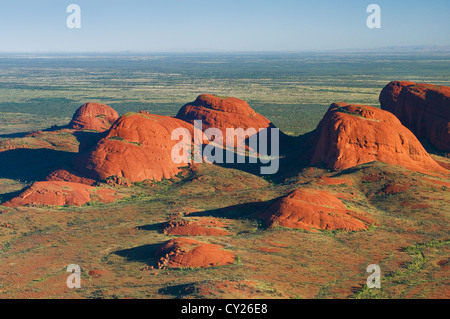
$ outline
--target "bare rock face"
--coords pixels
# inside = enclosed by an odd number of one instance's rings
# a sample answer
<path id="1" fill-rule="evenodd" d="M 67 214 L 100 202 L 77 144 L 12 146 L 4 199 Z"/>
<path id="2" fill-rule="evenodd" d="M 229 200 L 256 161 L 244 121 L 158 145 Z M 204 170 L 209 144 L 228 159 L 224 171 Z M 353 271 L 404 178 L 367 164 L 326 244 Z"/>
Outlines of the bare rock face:
<path id="1" fill-rule="evenodd" d="M 260 114 L 256 113 L 246 102 L 240 99 L 232 97 L 223 97 L 207 94 L 199 95 L 196 100 L 183 106 L 179 111 L 176 117 L 193 125 L 195 120 L 202 120 L 203 132 L 209 128 L 217 128 L 222 132 L 223 140 L 216 136 L 214 140 L 220 144 L 226 144 L 226 128 L 240 128 L 244 130 L 253 129 L 258 133 L 262 129 L 266 129 L 271 127 L 275 127 L 269 120 Z M 237 138 L 234 137 L 235 145 L 237 145 Z"/>
<path id="2" fill-rule="evenodd" d="M 29 205 L 46 205 L 59 206 L 70 205 L 80 206 L 89 202 L 95 198 L 102 202 L 112 202 L 116 199 L 114 191 L 109 189 L 97 189 L 94 187 L 83 184 L 77 183 L 58 181 L 45 181 L 41 182 L 36 182 L 18 196 L 2 204 L 3 206 L 14 207 Z"/>
<path id="3" fill-rule="evenodd" d="M 179 141 L 171 139 L 172 130 L 179 128 L 185 128 L 193 136 L 193 126 L 181 120 L 165 116 L 153 115 L 146 112 L 125 114 L 118 119 L 104 137 L 90 150 L 79 157 L 75 162 L 75 166 L 83 175 L 96 180 L 103 180 L 112 176 L 125 179 L 131 182 L 136 182 L 148 179 L 158 181 L 164 178 L 171 178 L 180 172 L 180 167 L 187 166 L 186 161 L 176 164 L 172 158 L 172 149 Z"/>
<path id="4" fill-rule="evenodd" d="M 446 173 L 447 171 L 431 158 L 411 131 L 404 127 L 398 119 L 391 113 L 374 107 L 361 105 L 351 105 L 344 103 L 333 103 L 316 129 L 316 143 L 310 165 L 323 164 L 332 169 L 344 169 L 368 162 L 377 161 L 403 166 L 411 170 L 428 173 L 429 172 Z"/>
<path id="5" fill-rule="evenodd" d="M 179 268 L 188 267 L 203 268 L 217 266 L 222 266 L 232 264 L 235 260 L 236 256 L 233 252 L 225 250 L 223 246 L 214 244 L 209 244 L 186 238 L 176 238 L 164 243 L 156 252 L 156 257 L 159 257 L 158 268 L 162 268 L 166 267 L 173 268 Z"/>
<path id="6" fill-rule="evenodd" d="M 440 150 L 446 151 L 450 151 L 450 87 L 427 84 L 417 84 L 412 82 L 398 81 L 392 81 L 381 91 L 379 99 L 382 109 L 386 110 L 397 116 L 404 126 L 408 128 L 419 138 L 427 138 L 433 146 Z"/>
<path id="7" fill-rule="evenodd" d="M 277 225 L 296 229 L 313 230 L 321 229 L 322 230 L 338 230 L 353 231 L 364 230 L 368 228 L 367 219 L 362 216 L 358 219 L 356 214 L 348 210 L 340 199 L 328 192 L 319 190 L 308 189 L 298 189 L 279 199 L 272 204 L 267 211 L 262 214 L 262 219 L 271 227 Z"/>
<path id="8" fill-rule="evenodd" d="M 271 123 L 268 119 L 254 111 L 245 101 L 232 97 L 220 97 L 208 94 L 204 94 L 197 97 L 197 98 L 194 102 L 184 105 L 179 111 L 176 117 L 192 124 L 194 120 L 202 120 L 204 129 L 211 127 L 218 128 L 225 132 L 225 128 L 241 128 L 246 129 L 251 127 L 256 129 L 269 127 Z"/>
<path id="9" fill-rule="evenodd" d="M 69 124 L 69 127 L 74 129 L 93 130 L 101 132 L 108 130 L 111 126 L 119 117 L 118 113 L 112 108 L 107 105 L 103 104 L 93 103 L 87 103 L 78 108 Z"/>
<path id="10" fill-rule="evenodd" d="M 78 183 L 93 186 L 96 182 L 95 180 L 79 176 L 73 173 L 63 169 L 59 169 L 59 170 L 54 171 L 47 176 L 46 179 L 48 181 L 63 181 L 75 183 Z"/>

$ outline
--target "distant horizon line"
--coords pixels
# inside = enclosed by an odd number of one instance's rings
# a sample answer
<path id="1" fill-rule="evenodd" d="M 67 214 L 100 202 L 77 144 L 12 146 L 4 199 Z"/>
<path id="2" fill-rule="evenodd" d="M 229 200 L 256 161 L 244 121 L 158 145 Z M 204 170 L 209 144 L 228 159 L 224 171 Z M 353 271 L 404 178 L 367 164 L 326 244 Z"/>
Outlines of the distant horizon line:
<path id="1" fill-rule="evenodd" d="M 296 50 L 241 50 L 212 50 L 208 49 L 176 50 L 127 50 L 95 51 L 46 51 L 42 50 L 30 51 L 0 51 L 0 54 L 35 54 L 39 55 L 44 54 L 54 54 L 58 55 L 73 54 L 141 54 L 226 54 L 290 54 L 313 53 L 450 53 L 450 45 L 406 45 L 404 46 L 388 46 L 369 48 L 326 49 Z"/>

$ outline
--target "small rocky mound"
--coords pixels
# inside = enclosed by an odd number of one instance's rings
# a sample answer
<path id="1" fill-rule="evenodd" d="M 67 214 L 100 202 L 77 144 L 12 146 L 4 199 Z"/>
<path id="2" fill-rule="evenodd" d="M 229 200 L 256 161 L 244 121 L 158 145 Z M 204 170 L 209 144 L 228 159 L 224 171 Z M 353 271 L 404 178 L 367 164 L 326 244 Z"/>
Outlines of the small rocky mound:
<path id="1" fill-rule="evenodd" d="M 86 103 L 76 110 L 70 123 L 69 122 L 69 127 L 74 129 L 81 130 L 93 130 L 101 132 L 108 130 L 111 126 L 119 117 L 118 113 L 112 108 L 107 105 L 103 104 L 95 103 Z"/>
<path id="2" fill-rule="evenodd" d="M 180 167 L 186 166 L 187 159 L 182 159 L 180 163 L 175 163 L 172 157 L 172 148 L 180 141 L 171 139 L 172 131 L 178 128 L 185 128 L 193 137 L 193 127 L 184 121 L 166 116 L 154 115 L 143 112 L 138 113 L 127 113 L 120 117 L 112 126 L 105 137 L 100 140 L 91 150 L 79 156 L 75 163 L 76 169 L 86 176 L 98 180 L 103 180 L 113 176 L 117 178 L 124 178 L 131 183 L 147 180 L 158 180 L 171 178 L 180 172 Z"/>
<path id="3" fill-rule="evenodd" d="M 53 172 L 49 174 L 46 178 L 47 181 L 64 181 L 74 183 L 78 183 L 93 186 L 96 182 L 96 181 L 92 179 L 81 177 L 75 174 L 63 169 L 61 169 Z"/>
<path id="4" fill-rule="evenodd" d="M 203 131 L 209 128 L 217 128 L 223 132 L 224 141 L 217 139 L 217 143 L 224 143 L 226 140 L 226 128 L 241 128 L 245 130 L 249 128 L 254 128 L 258 133 L 260 129 L 270 128 L 275 126 L 269 120 L 260 114 L 256 113 L 245 101 L 232 97 L 221 97 L 214 95 L 205 94 L 198 96 L 196 100 L 183 106 L 179 111 L 176 117 L 193 125 L 195 120 L 202 120 L 203 127 Z"/>
<path id="5" fill-rule="evenodd" d="M 158 266 L 160 269 L 165 267 L 176 268 L 190 267 L 201 268 L 228 265 L 234 263 L 236 256 L 233 252 L 227 251 L 220 245 L 203 243 L 195 240 L 184 238 L 179 238 L 170 240 L 161 246 L 156 252 L 156 257 L 159 257 Z"/>
<path id="6" fill-rule="evenodd" d="M 18 196 L 2 204 L 3 206 L 12 207 L 16 207 L 30 205 L 44 205 L 59 206 L 70 205 L 80 206 L 89 202 L 94 198 L 102 202 L 111 202 L 115 200 L 114 193 L 113 191 L 108 189 L 100 190 L 95 189 L 94 187 L 83 184 L 69 182 L 55 181 L 46 181 L 42 182 L 36 182 Z"/>
<path id="7" fill-rule="evenodd" d="M 417 84 L 412 82 L 398 81 L 391 82 L 381 91 L 379 99 L 381 108 L 390 112 L 397 116 L 402 123 L 408 128 L 419 138 L 427 138 L 433 146 L 442 151 L 450 151 L 450 87 L 427 84 Z"/>
<path id="8" fill-rule="evenodd" d="M 349 211 L 339 198 L 325 191 L 309 189 L 297 189 L 286 196 L 282 197 L 273 203 L 266 212 L 260 216 L 270 228 L 277 225 L 297 229 L 303 229 L 308 231 L 320 229 L 323 230 L 336 230 L 355 231 L 368 229 L 368 225 L 361 220 L 355 217 L 356 213 Z"/>
<path id="9" fill-rule="evenodd" d="M 311 165 L 324 164 L 331 169 L 344 169 L 374 161 L 380 161 L 385 163 L 403 166 L 411 170 L 427 173 L 432 172 L 446 173 L 447 171 L 431 158 L 411 131 L 404 127 L 392 113 L 371 106 L 351 105 L 344 103 L 333 103 L 319 124 L 315 132 L 315 147 L 311 161 Z"/>
<path id="10" fill-rule="evenodd" d="M 187 236 L 225 236 L 232 234 L 220 227 L 226 226 L 221 223 L 211 219 L 203 219 L 189 220 L 184 219 L 180 220 L 172 220 L 164 224 L 163 229 L 163 233 L 168 235 Z"/>

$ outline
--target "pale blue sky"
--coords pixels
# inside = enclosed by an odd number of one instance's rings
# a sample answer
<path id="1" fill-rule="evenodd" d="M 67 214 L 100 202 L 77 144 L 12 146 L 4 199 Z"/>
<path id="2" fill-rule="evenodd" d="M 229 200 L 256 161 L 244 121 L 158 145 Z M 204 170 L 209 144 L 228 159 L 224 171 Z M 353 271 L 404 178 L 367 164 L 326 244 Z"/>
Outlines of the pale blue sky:
<path id="1" fill-rule="evenodd" d="M 321 0 L 310 1 L 294 0 L 269 1 L 265 0 L 145 0 L 0 0 L 0 51 L 18 51 L 33 52 L 40 51 L 77 52 L 158 51 L 290 51 L 323 50 L 419 45 L 450 45 L 450 0 L 431 0 L 427 1 L 405 0 L 345 0 L 341 1 Z M 380 5 L 382 12 L 382 29 L 368 29 L 366 25 L 366 7 L 372 3 Z M 66 25 L 66 8 L 71 2 L 81 6 L 82 29 L 68 29 Z"/>

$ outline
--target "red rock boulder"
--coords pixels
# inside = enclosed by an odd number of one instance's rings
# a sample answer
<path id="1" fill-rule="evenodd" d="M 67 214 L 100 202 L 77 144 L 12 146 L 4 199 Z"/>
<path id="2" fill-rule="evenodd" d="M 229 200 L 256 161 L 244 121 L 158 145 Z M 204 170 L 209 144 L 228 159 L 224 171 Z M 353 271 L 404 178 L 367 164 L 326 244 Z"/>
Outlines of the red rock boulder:
<path id="1" fill-rule="evenodd" d="M 217 139 L 216 142 L 225 144 L 226 140 L 226 128 L 241 128 L 245 130 L 252 128 L 258 132 L 262 129 L 271 127 L 275 127 L 269 120 L 260 114 L 256 113 L 246 102 L 240 99 L 232 97 L 221 97 L 214 95 L 205 94 L 198 96 L 196 100 L 183 106 L 179 111 L 176 117 L 193 125 L 195 120 L 202 120 L 202 130 L 204 131 L 209 128 L 216 128 L 222 131 L 223 140 Z"/>
<path id="2" fill-rule="evenodd" d="M 138 113 L 127 113 L 120 117 L 112 126 L 105 137 L 100 140 L 91 150 L 79 156 L 75 163 L 76 169 L 85 176 L 98 180 L 102 180 L 112 177 L 123 178 L 131 182 L 135 182 L 147 180 L 160 180 L 164 178 L 171 178 L 180 172 L 180 167 L 187 166 L 186 161 L 177 164 L 172 158 L 172 149 L 180 141 L 171 139 L 172 131 L 178 128 L 187 129 L 191 137 L 193 136 L 193 126 L 181 120 L 170 117 L 150 114 L 143 112 Z"/>
<path id="3" fill-rule="evenodd" d="M 200 268 L 228 265 L 234 263 L 236 256 L 233 252 L 225 250 L 223 246 L 214 244 L 209 244 L 186 238 L 179 238 L 170 240 L 162 245 L 156 252 L 156 257 L 159 257 L 158 268 L 162 268 L 166 267 L 175 268 L 191 267 Z"/>
<path id="4" fill-rule="evenodd" d="M 268 226 L 272 227 L 277 225 L 296 229 L 313 230 L 321 229 L 322 230 L 340 230 L 353 231 L 364 230 L 368 228 L 367 222 L 371 220 L 361 215 L 361 219 L 357 218 L 358 215 L 348 210 L 339 198 L 325 191 L 309 189 L 298 189 L 285 196 L 280 198 L 273 203 L 261 216 Z"/>
<path id="5" fill-rule="evenodd" d="M 74 129 L 93 130 L 101 132 L 108 130 L 111 126 L 119 117 L 118 113 L 112 108 L 107 105 L 103 104 L 95 103 L 87 103 L 78 108 L 69 124 L 69 127 Z"/>
<path id="6" fill-rule="evenodd" d="M 431 172 L 446 173 L 447 171 L 431 158 L 411 131 L 404 127 L 398 119 L 391 113 L 371 106 L 355 105 L 349 105 L 345 103 L 333 103 L 317 127 L 315 134 L 315 144 L 310 165 L 324 164 L 331 169 L 344 169 L 374 161 L 379 161 L 391 164 L 403 166 L 411 170 L 427 173 Z"/>
<path id="7" fill-rule="evenodd" d="M 51 172 L 46 178 L 47 181 L 65 181 L 67 182 L 78 183 L 93 186 L 96 182 L 95 180 L 79 176 L 73 173 L 63 169 L 62 169 Z"/>
<path id="8" fill-rule="evenodd" d="M 444 151 L 450 151 L 450 87 L 427 84 L 417 84 L 412 82 L 398 81 L 392 81 L 381 92 L 379 97 L 381 108 L 390 112 L 397 116 L 404 126 L 408 128 L 419 138 L 427 138 L 433 146 Z"/>

